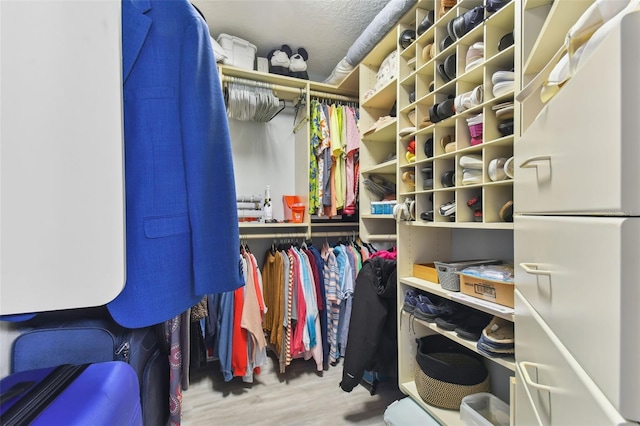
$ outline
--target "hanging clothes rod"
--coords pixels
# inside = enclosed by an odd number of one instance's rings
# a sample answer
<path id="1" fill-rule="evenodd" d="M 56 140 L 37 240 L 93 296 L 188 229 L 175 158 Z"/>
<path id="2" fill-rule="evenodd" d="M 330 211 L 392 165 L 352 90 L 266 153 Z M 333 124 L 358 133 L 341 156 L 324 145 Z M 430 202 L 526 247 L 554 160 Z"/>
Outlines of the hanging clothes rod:
<path id="1" fill-rule="evenodd" d="M 369 241 L 382 241 L 380 242 L 389 241 L 396 241 L 397 237 L 397 235 L 393 234 L 372 234 L 367 237 L 368 242 Z"/>
<path id="2" fill-rule="evenodd" d="M 303 94 L 307 91 L 301 87 L 292 87 L 242 78 L 225 75 L 222 75 L 222 83 L 233 83 L 242 84 L 254 87 L 259 87 L 271 89 L 275 91 L 297 95 Z M 332 99 L 347 102 L 357 103 L 360 101 L 356 98 L 332 93 L 310 90 L 308 95 L 328 99 Z"/>
<path id="3" fill-rule="evenodd" d="M 308 238 L 309 233 L 275 233 L 265 234 L 261 233 L 259 234 L 240 234 L 240 240 L 259 239 L 281 239 Z"/>
<path id="4" fill-rule="evenodd" d="M 314 237 L 322 237 L 326 238 L 333 237 L 352 237 L 359 234 L 357 231 L 339 232 L 313 232 L 312 230 L 311 236 Z"/>
<path id="5" fill-rule="evenodd" d="M 308 239 L 310 238 L 308 233 L 288 233 L 284 233 L 254 234 L 240 234 L 240 240 L 261 239 L 284 239 L 291 238 L 289 239 L 302 238 Z M 357 231 L 348 231 L 346 232 L 311 232 L 311 238 L 315 237 L 318 238 L 345 237 L 352 237 L 359 234 Z"/>
<path id="6" fill-rule="evenodd" d="M 322 92 L 311 90 L 310 89 L 309 93 L 311 97 L 316 97 L 328 99 L 332 99 L 340 101 L 347 102 L 357 103 L 360 101 L 356 98 L 350 97 L 342 95 Z"/>
<path id="7" fill-rule="evenodd" d="M 271 89 L 277 92 L 282 92 L 291 94 L 296 95 L 300 94 L 301 88 L 290 87 L 271 83 L 263 82 L 231 76 L 223 75 L 222 77 L 222 81 L 228 83 L 233 83 L 242 84 L 254 87 Z"/>

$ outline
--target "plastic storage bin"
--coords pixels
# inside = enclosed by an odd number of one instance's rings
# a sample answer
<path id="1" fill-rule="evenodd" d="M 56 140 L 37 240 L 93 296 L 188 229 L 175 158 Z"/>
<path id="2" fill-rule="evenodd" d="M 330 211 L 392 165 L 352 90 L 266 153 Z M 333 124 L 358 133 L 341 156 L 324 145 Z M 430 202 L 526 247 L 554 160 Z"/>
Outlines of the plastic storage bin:
<path id="1" fill-rule="evenodd" d="M 223 48 L 227 57 L 222 63 L 245 69 L 254 70 L 255 57 L 257 50 L 256 46 L 241 38 L 222 33 L 218 36 L 217 41 Z"/>
<path id="2" fill-rule="evenodd" d="M 460 279 L 457 273 L 463 269 L 470 266 L 489 265 L 503 263 L 499 260 L 466 260 L 464 261 L 442 262 L 434 261 L 438 273 L 439 281 L 443 289 L 456 292 L 460 291 Z"/>
<path id="3" fill-rule="evenodd" d="M 284 210 L 285 222 L 302 223 L 304 219 L 305 205 L 302 201 L 302 197 L 295 195 L 283 195 L 283 204 Z"/>
<path id="4" fill-rule="evenodd" d="M 509 405 L 490 393 L 478 393 L 466 396 L 462 400 L 460 410 L 460 417 L 463 424 L 469 426 L 510 426 L 510 414 Z"/>
<path id="5" fill-rule="evenodd" d="M 383 419 L 386 425 L 391 426 L 422 425 L 420 426 L 439 426 L 438 422 L 412 399 L 406 396 L 405 398 L 395 401 L 386 408 Z"/>
<path id="6" fill-rule="evenodd" d="M 393 209 L 396 204 L 396 200 L 391 200 L 387 201 L 371 201 L 371 214 L 393 214 Z"/>

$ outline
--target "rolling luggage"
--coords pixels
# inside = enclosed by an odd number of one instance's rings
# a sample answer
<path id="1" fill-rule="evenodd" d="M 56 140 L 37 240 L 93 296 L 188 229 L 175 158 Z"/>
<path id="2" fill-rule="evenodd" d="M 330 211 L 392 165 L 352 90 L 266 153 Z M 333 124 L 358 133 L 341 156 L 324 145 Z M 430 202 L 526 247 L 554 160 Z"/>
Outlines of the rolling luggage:
<path id="1" fill-rule="evenodd" d="M 116 425 L 129 426 L 139 426 L 143 425 L 139 394 L 139 386 L 136 374 L 131 366 L 121 361 L 113 361 L 104 363 L 77 365 L 64 364 L 60 366 L 24 371 L 10 375 L 0 381 L 0 426 L 19 426 L 23 425 L 42 426 L 112 426 Z"/>
<path id="2" fill-rule="evenodd" d="M 38 314 L 35 319 L 23 323 L 20 335 L 15 339 L 12 349 L 12 373 L 67 364 L 75 365 L 113 361 L 122 361 L 128 363 L 136 373 L 140 389 L 140 397 L 144 426 L 161 426 L 167 424 L 169 416 L 169 366 L 166 351 L 159 343 L 165 340 L 158 334 L 162 328 L 150 327 L 135 329 L 124 328 L 115 322 L 105 308 L 89 308 L 76 310 L 54 312 Z"/>

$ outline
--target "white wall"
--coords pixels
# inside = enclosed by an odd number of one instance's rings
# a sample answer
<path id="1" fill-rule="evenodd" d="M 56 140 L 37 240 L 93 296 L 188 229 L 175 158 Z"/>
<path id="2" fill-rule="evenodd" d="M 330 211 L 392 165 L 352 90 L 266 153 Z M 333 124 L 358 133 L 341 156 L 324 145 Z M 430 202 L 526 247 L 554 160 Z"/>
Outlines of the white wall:
<path id="1" fill-rule="evenodd" d="M 284 218 L 282 195 L 295 195 L 294 184 L 294 157 L 293 108 L 288 107 L 268 123 L 260 123 L 249 121 L 229 120 L 237 195 L 264 195 L 265 185 L 270 185 L 273 204 L 274 218 L 281 220 Z"/>

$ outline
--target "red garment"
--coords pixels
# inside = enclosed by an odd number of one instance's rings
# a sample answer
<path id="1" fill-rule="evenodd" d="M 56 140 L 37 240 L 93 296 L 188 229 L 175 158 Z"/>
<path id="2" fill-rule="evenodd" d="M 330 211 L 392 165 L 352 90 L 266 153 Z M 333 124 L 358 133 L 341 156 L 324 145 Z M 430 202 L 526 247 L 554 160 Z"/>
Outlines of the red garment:
<path id="1" fill-rule="evenodd" d="M 298 256 L 290 248 L 289 253 L 289 257 L 293 271 L 293 279 L 294 297 L 296 298 L 297 308 L 297 321 L 295 327 L 291 344 L 291 356 L 294 358 L 305 352 L 303 338 L 306 325 L 306 305 L 300 277 L 300 264 Z"/>
<path id="2" fill-rule="evenodd" d="M 232 348 L 232 371 L 234 376 L 239 377 L 245 377 L 248 363 L 247 354 L 248 350 L 247 341 L 247 331 L 241 327 L 241 322 L 244 303 L 244 287 L 240 287 L 234 291 L 234 312 L 233 325 Z"/>
<path id="3" fill-rule="evenodd" d="M 374 253 L 370 256 L 371 258 L 376 257 L 380 257 L 385 259 L 396 260 L 397 256 L 397 254 L 396 247 L 394 247 L 388 250 L 380 250 Z"/>

